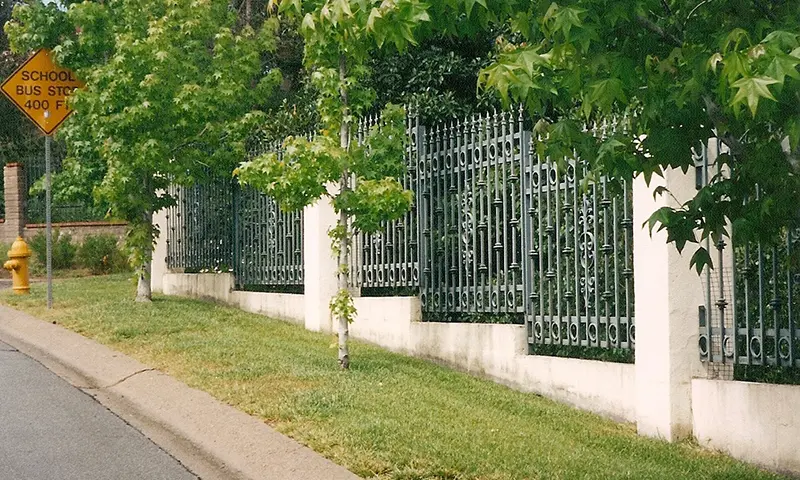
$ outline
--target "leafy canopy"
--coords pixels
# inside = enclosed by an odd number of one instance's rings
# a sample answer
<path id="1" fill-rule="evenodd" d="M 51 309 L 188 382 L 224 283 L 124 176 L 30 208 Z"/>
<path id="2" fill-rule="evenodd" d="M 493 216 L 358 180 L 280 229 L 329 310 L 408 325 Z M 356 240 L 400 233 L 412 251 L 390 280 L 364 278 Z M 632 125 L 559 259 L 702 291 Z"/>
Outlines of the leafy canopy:
<path id="1" fill-rule="evenodd" d="M 43 148 L 44 141 L 40 136 L 36 128 L 12 103 L 0 97 L 0 165 L 10 162 L 23 161 L 40 152 Z M 20 55 L 15 55 L 10 49 L 8 39 L 4 31 L 0 30 L 0 83 L 13 73 L 25 59 Z M 11 18 L 11 14 L 15 1 L 11 0 L 0 0 L 0 25 L 4 25 Z M 3 188 L 0 184 L 0 193 Z"/>
<path id="2" fill-rule="evenodd" d="M 272 48 L 274 22 L 267 22 L 257 31 L 247 25 L 237 30 L 235 15 L 222 0 L 112 0 L 100 3 L 91 2 L 73 3 L 64 10 L 32 0 L 14 9 L 14 20 L 6 26 L 13 48 L 19 52 L 49 46 L 60 63 L 75 70 L 78 77 L 86 83 L 86 89 L 75 93 L 71 99 L 75 112 L 61 130 L 75 164 L 86 163 L 102 170 L 102 182 L 95 194 L 109 201 L 113 215 L 128 220 L 132 228 L 128 240 L 138 266 L 150 258 L 155 235 L 149 215 L 175 201 L 157 193 L 171 182 L 188 183 L 210 174 L 228 173 L 245 154 L 244 140 L 262 115 L 252 108 L 279 82 L 279 76 L 262 72 L 261 54 Z"/>
<path id="3" fill-rule="evenodd" d="M 664 207 L 651 217 L 650 228 L 666 229 L 670 240 L 680 249 L 706 238 L 718 241 L 732 232 L 737 240 L 774 240 L 784 227 L 798 224 L 800 107 L 800 2 L 785 0 L 686 1 L 682 0 L 566 0 L 555 2 L 530 2 L 525 8 L 518 5 L 502 20 L 510 23 L 513 34 L 499 42 L 501 52 L 497 62 L 482 71 L 481 84 L 497 91 L 506 102 L 522 100 L 541 121 L 538 128 L 548 141 L 538 147 L 555 162 L 572 155 L 573 149 L 598 172 L 627 177 L 642 173 L 647 180 L 669 168 L 693 168 L 692 151 L 713 136 L 721 139 L 729 151 L 718 158 L 724 174 L 716 176 L 689 201 L 677 207 Z M 595 138 L 581 126 L 594 123 L 628 112 L 632 130 Z M 711 261 L 707 251 L 699 247 L 693 259 L 698 270 Z"/>
<path id="4" fill-rule="evenodd" d="M 348 149 L 342 147 L 329 136 L 317 136 L 311 141 L 301 137 L 290 137 L 285 141 L 283 154 L 268 153 L 243 164 L 235 171 L 240 180 L 278 200 L 283 209 L 298 210 L 313 203 L 321 197 L 332 198 L 335 209 L 353 219 L 352 226 L 359 231 L 373 232 L 379 229 L 382 222 L 398 219 L 409 210 L 412 199 L 411 192 L 404 189 L 398 180 L 405 172 L 404 156 L 405 116 L 404 109 L 390 104 L 381 114 L 382 125 L 371 127 L 362 145 L 351 144 Z M 357 179 L 354 187 L 333 194 L 327 185 L 337 183 L 345 172 Z"/>

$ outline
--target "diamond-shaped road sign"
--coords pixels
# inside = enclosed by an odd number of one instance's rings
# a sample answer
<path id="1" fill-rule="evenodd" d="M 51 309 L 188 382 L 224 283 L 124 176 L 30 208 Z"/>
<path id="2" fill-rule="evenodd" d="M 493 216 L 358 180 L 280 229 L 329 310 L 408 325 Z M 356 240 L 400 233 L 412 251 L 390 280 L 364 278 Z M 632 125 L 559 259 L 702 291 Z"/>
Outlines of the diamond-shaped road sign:
<path id="1" fill-rule="evenodd" d="M 26 114 L 46 136 L 52 134 L 72 112 L 65 99 L 78 88 L 82 88 L 84 84 L 77 79 L 72 71 L 56 66 L 52 59 L 51 52 L 45 48 L 38 51 L 21 66 L 4 82 L 0 88 L 16 106 Z"/>

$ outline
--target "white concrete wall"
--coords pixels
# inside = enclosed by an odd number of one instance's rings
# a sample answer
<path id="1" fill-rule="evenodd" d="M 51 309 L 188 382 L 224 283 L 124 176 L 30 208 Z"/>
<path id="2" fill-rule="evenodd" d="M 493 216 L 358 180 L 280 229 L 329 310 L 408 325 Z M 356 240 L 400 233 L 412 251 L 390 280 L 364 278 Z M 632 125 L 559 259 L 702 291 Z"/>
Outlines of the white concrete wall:
<path id="1" fill-rule="evenodd" d="M 442 362 L 467 372 L 487 377 L 520 390 L 537 393 L 617 420 L 631 422 L 635 421 L 635 370 L 633 365 L 575 359 L 527 355 L 526 328 L 519 325 L 420 322 L 421 315 L 418 297 L 370 298 L 363 297 L 354 299 L 358 314 L 350 329 L 352 337 L 368 341 L 398 352 Z"/>
<path id="2" fill-rule="evenodd" d="M 692 405 L 694 434 L 701 445 L 726 452 L 735 457 L 776 471 L 800 475 L 800 386 L 782 385 L 716 380 L 694 379 L 692 383 Z"/>
<path id="3" fill-rule="evenodd" d="M 304 296 L 300 294 L 291 294 L 264 292 L 234 291 L 234 276 L 229 273 L 189 274 L 165 273 L 162 280 L 163 293 L 167 295 L 177 295 L 212 300 L 239 308 L 246 311 L 300 324 L 304 324 L 305 318 L 305 307 Z"/>

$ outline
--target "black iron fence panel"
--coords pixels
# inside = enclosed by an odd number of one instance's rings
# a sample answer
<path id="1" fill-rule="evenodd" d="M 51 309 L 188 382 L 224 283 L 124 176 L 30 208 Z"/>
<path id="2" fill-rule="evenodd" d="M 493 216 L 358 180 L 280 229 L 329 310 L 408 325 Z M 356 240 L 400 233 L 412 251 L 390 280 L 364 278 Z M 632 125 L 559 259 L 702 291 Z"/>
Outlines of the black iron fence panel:
<path id="1" fill-rule="evenodd" d="M 32 147 L 28 155 L 20 159 L 23 165 L 25 176 L 25 190 L 28 196 L 25 205 L 25 222 L 31 224 L 45 223 L 45 203 L 44 178 L 46 171 L 44 148 L 44 140 L 40 146 Z M 56 196 L 51 203 L 53 223 L 95 221 L 104 220 L 106 212 L 99 208 L 90 201 L 78 200 L 64 200 Z M 56 140 L 52 142 L 51 169 L 52 175 L 58 175 L 63 169 L 63 161 L 67 154 L 66 142 Z M 38 188 L 33 188 L 38 184 Z"/>
<path id="2" fill-rule="evenodd" d="M 525 238 L 529 269 L 526 273 L 526 289 L 530 300 L 527 304 L 529 339 L 532 344 L 549 344 L 573 346 L 632 349 L 635 341 L 633 282 L 633 262 L 631 181 L 602 179 L 582 188 L 587 173 L 585 165 L 579 161 L 571 161 L 561 167 L 535 154 L 531 147 L 531 163 L 525 166 L 526 206 Z"/>
<path id="3" fill-rule="evenodd" d="M 420 126 L 418 117 L 409 115 L 406 124 L 407 135 L 406 150 L 406 159 L 407 171 L 401 181 L 404 188 L 414 191 L 415 197 L 411 209 L 401 219 L 391 222 L 384 222 L 380 231 L 368 234 L 359 232 L 354 236 L 352 252 L 353 256 L 352 280 L 354 285 L 361 288 L 363 292 L 371 292 L 383 294 L 416 293 L 420 283 L 419 261 L 420 257 L 419 241 L 417 184 L 418 180 L 418 140 L 424 137 L 424 128 Z M 356 140 L 362 144 L 371 128 L 379 125 L 379 116 L 369 116 L 359 122 Z"/>
<path id="4" fill-rule="evenodd" d="M 233 185 L 231 181 L 219 179 L 188 186 L 172 186 L 169 193 L 176 199 L 176 205 L 167 211 L 167 267 L 172 268 L 180 268 L 190 271 L 230 271 L 233 266 Z"/>
<path id="5" fill-rule="evenodd" d="M 522 250 L 521 228 L 522 200 L 520 184 L 524 138 L 521 119 L 507 112 L 436 126 L 427 134 L 420 150 L 418 190 L 422 274 L 421 279 L 421 302 L 424 311 L 442 313 L 514 315 L 523 313 Z"/>
<path id="6" fill-rule="evenodd" d="M 172 186 L 170 192 L 176 200 L 176 205 L 167 212 L 167 267 L 194 272 L 221 271 L 234 273 L 236 288 L 280 290 L 295 292 L 303 289 L 303 212 L 283 212 L 273 199 L 248 187 L 241 187 L 235 180 L 213 179 L 190 186 Z M 270 152 L 282 154 L 280 143 L 257 143 L 250 152 L 251 157 Z"/>
<path id="7" fill-rule="evenodd" d="M 234 217 L 236 228 L 234 272 L 237 286 L 244 288 L 259 286 L 269 287 L 286 286 L 303 286 L 303 212 L 283 212 L 273 199 L 249 187 L 235 189 Z"/>
<path id="8" fill-rule="evenodd" d="M 782 241 L 775 244 L 755 243 L 737 244 L 724 241 L 708 242 L 705 247 L 714 253 L 714 269 L 706 269 L 704 278 L 705 304 L 699 308 L 699 351 L 701 359 L 715 366 L 730 365 L 800 367 L 800 323 L 797 319 L 800 307 L 800 229 L 785 229 Z M 696 158 L 698 186 L 706 184 L 717 176 L 726 174 L 716 162 L 717 155 L 726 151 L 726 147 L 717 139 L 713 139 L 699 149 Z"/>

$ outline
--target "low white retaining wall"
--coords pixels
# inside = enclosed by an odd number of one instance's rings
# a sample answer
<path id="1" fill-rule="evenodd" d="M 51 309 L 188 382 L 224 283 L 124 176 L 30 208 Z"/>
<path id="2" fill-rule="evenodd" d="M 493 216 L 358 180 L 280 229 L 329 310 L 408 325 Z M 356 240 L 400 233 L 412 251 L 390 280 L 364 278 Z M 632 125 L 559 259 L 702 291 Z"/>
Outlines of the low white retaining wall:
<path id="1" fill-rule="evenodd" d="M 800 448 L 797 443 L 800 438 L 800 387 L 796 386 L 702 379 L 693 379 L 692 384 L 692 402 L 694 434 L 700 444 L 707 447 L 724 451 L 737 458 L 763 466 L 769 469 L 796 475 L 800 473 Z"/>
<path id="2" fill-rule="evenodd" d="M 373 298 L 363 297 L 354 299 L 359 314 L 351 326 L 351 335 L 399 352 L 443 362 L 462 370 L 490 378 L 523 391 L 534 392 L 621 421 L 635 422 L 635 372 L 634 365 L 576 359 L 527 355 L 526 327 L 519 325 L 418 322 L 421 316 L 419 300 L 415 297 Z"/>
<path id="3" fill-rule="evenodd" d="M 161 287 L 165 295 L 177 295 L 212 300 L 234 306 L 246 311 L 300 324 L 304 324 L 305 306 L 303 295 L 265 292 L 234 291 L 234 277 L 231 273 L 209 274 L 187 274 L 167 273 L 162 276 Z"/>

